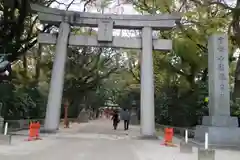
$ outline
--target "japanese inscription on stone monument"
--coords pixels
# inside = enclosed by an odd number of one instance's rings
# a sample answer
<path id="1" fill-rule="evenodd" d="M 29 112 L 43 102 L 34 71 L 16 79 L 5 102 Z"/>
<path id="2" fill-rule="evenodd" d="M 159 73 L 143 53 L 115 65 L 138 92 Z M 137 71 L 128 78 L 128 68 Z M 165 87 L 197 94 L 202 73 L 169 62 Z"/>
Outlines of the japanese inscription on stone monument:
<path id="1" fill-rule="evenodd" d="M 217 47 L 218 53 L 217 60 L 218 64 L 217 62 L 218 68 L 217 66 L 218 72 L 220 83 L 220 87 L 219 85 L 220 91 L 220 95 L 222 96 L 224 95 L 224 91 L 225 87 L 228 87 L 224 85 L 224 83 L 227 79 L 225 73 L 225 67 L 229 67 L 228 66 L 224 66 L 224 62 L 225 58 L 224 55 L 224 51 L 225 53 L 227 48 L 225 48 L 224 44 L 223 40 L 224 42 L 224 37 L 220 37 L 222 36 L 218 37 L 217 42 Z"/>
<path id="2" fill-rule="evenodd" d="M 208 61 L 209 85 L 209 111 L 210 115 L 229 115 L 230 94 L 229 93 L 229 82 L 228 84 L 229 79 L 228 75 L 229 71 L 228 66 L 228 36 L 224 34 L 214 34 L 216 35 L 212 35 L 209 39 L 208 48 L 209 52 Z"/>

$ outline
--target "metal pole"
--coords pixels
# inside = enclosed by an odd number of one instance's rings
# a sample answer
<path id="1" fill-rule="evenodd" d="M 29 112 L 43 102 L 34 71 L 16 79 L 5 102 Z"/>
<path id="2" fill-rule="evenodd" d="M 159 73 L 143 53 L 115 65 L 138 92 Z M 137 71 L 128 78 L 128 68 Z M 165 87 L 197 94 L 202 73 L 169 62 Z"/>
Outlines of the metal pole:
<path id="1" fill-rule="evenodd" d="M 205 150 L 208 150 L 208 133 L 205 133 Z"/>
<path id="2" fill-rule="evenodd" d="M 67 100 L 64 105 L 64 120 L 65 128 L 69 128 L 68 114 L 68 108 L 69 104 Z"/>
<path id="3" fill-rule="evenodd" d="M 188 130 L 186 128 L 185 133 L 185 143 L 188 143 Z"/>
<path id="4" fill-rule="evenodd" d="M 8 122 L 6 122 L 5 125 L 4 131 L 4 135 L 7 135 L 8 131 Z"/>

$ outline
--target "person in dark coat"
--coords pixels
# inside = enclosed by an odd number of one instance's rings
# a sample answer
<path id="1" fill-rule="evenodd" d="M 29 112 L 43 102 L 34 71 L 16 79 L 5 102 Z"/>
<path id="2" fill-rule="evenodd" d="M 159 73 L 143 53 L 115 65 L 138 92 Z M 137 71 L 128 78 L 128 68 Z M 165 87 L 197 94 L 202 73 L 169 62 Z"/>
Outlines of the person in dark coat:
<path id="1" fill-rule="evenodd" d="M 114 130 L 116 130 L 119 122 L 120 122 L 119 117 L 119 115 L 117 111 L 115 110 L 112 116 L 112 118 Z"/>

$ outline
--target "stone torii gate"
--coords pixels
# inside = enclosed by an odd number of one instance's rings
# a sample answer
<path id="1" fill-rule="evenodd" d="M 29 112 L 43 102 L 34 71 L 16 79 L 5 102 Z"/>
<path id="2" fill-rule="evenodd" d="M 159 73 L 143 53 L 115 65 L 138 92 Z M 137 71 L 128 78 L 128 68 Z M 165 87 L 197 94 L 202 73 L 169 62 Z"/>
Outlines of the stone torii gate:
<path id="1" fill-rule="evenodd" d="M 31 9 L 37 13 L 40 21 L 43 23 L 59 25 L 59 31 L 58 35 L 44 33 L 40 33 L 38 37 L 38 42 L 44 44 L 56 44 L 56 51 L 51 78 L 45 122 L 44 129 L 49 132 L 55 132 L 57 129 L 59 124 L 61 103 L 64 78 L 64 71 L 68 45 L 71 46 L 82 46 L 105 47 L 136 49 L 142 49 L 141 62 L 141 132 L 142 136 L 154 136 L 155 132 L 154 96 L 153 60 L 152 59 L 152 50 L 157 50 L 168 51 L 172 49 L 172 41 L 164 39 L 153 39 L 152 34 L 152 30 L 164 30 L 171 29 L 175 26 L 175 22 L 181 19 L 180 15 L 176 14 L 170 15 L 166 14 L 162 15 L 122 15 L 100 14 L 67 11 L 40 6 L 36 4 L 31 4 Z M 97 36 L 91 36 L 75 35 L 70 33 L 70 26 L 93 27 L 98 27 L 98 32 Z M 142 30 L 142 38 L 114 37 L 113 34 L 113 29 L 135 29 Z"/>

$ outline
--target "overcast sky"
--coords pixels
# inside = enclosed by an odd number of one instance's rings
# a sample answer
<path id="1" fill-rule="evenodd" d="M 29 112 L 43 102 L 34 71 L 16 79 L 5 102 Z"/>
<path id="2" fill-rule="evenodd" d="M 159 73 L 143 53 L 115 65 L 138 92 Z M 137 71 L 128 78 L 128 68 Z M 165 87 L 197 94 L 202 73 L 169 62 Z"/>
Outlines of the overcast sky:
<path id="1" fill-rule="evenodd" d="M 131 4 L 125 4 L 117 7 L 113 7 L 116 6 L 118 4 L 118 0 L 115 0 L 113 4 L 108 8 L 104 9 L 104 13 L 108 13 L 123 14 L 140 14 L 135 10 Z M 81 0 L 75 0 L 74 2 L 69 9 L 69 10 L 74 11 L 83 11 L 84 6 L 84 2 Z M 63 9 L 65 10 L 67 4 L 71 3 L 72 0 L 58 0 L 58 2 L 65 3 L 66 5 L 60 5 L 56 3 L 53 3 L 51 7 L 56 8 Z M 99 8 L 100 8 L 100 4 L 102 0 L 96 0 L 98 5 L 97 7 L 93 6 L 88 8 L 87 11 L 88 12 L 99 13 L 102 11 L 96 9 Z M 229 5 L 234 7 L 236 4 L 237 0 L 221 0 L 219 1 L 223 1 Z M 124 31 L 126 30 L 122 31 L 122 36 L 126 36 L 133 35 L 132 33 L 129 33 L 129 31 Z M 118 35 L 120 34 L 119 30 L 115 32 L 114 31 L 114 35 Z"/>
<path id="2" fill-rule="evenodd" d="M 116 6 L 117 3 L 119 3 L 117 1 L 113 3 L 109 8 L 109 9 L 107 8 L 103 11 L 106 13 L 110 13 L 117 12 L 119 14 L 140 14 L 136 12 L 130 4 L 122 5 L 119 7 L 114 7 L 112 6 Z M 81 0 L 75 0 L 75 4 L 72 4 L 70 8 L 69 9 L 69 10 L 76 11 L 83 11 L 84 5 L 83 7 L 84 3 L 85 2 L 81 3 L 80 4 Z M 52 6 L 52 7 L 57 8 L 64 9 L 67 7 L 64 5 L 58 5 L 57 3 L 53 3 Z M 93 7 L 89 8 L 91 7 L 88 8 L 88 12 L 98 12 L 96 8 L 93 6 Z M 70 0 L 57 0 L 60 2 L 65 2 L 63 3 L 68 4 L 72 1 Z M 99 6 L 101 2 L 101 0 L 97 0 L 97 5 Z"/>
<path id="3" fill-rule="evenodd" d="M 104 9 L 104 13 L 108 13 L 123 14 L 139 14 L 139 13 L 135 11 L 132 5 L 128 4 L 123 5 L 116 7 L 117 1 L 108 8 Z M 113 35 L 115 36 L 119 36 L 121 33 L 121 36 L 136 36 L 136 32 L 135 31 L 121 30 L 116 30 L 114 29 Z M 72 4 L 69 10 L 74 11 L 83 11 L 84 7 L 84 3 L 79 3 L 82 1 L 80 0 L 75 0 L 75 3 L 77 4 Z M 66 9 L 66 5 L 60 5 L 56 3 L 53 3 L 51 7 L 55 8 L 64 9 L 64 10 Z M 96 9 L 98 8 L 93 6 L 88 8 L 87 12 L 98 13 L 100 13 L 101 12 Z M 65 2 L 63 3 L 68 4 L 72 1 L 70 0 L 57 0 L 60 2 Z M 100 1 L 102 0 L 97 0 L 98 5 L 100 5 Z"/>
<path id="4" fill-rule="evenodd" d="M 109 7 L 112 9 L 105 9 L 104 13 L 112 13 L 114 12 L 120 14 L 139 14 L 139 13 L 135 11 L 132 5 L 130 4 L 121 5 L 121 7 L 114 8 L 113 6 L 115 6 L 120 2 L 117 2 L 122 0 L 112 0 L 115 2 Z M 69 10 L 76 11 L 83 11 L 84 6 L 84 2 L 81 1 L 83 0 L 75 0 L 74 2 L 69 9 Z M 223 1 L 229 5 L 233 7 L 236 5 L 237 0 L 215 0 L 218 1 Z M 58 5 L 57 3 L 53 3 L 52 7 L 56 8 L 65 9 L 66 7 L 66 5 Z M 57 1 L 63 3 L 67 4 L 71 3 L 72 0 L 59 0 Z M 94 6 L 90 9 L 89 7 L 88 12 L 99 12 Z M 95 0 L 97 1 L 97 5 L 100 6 L 101 1 L 104 1 L 102 0 Z"/>

